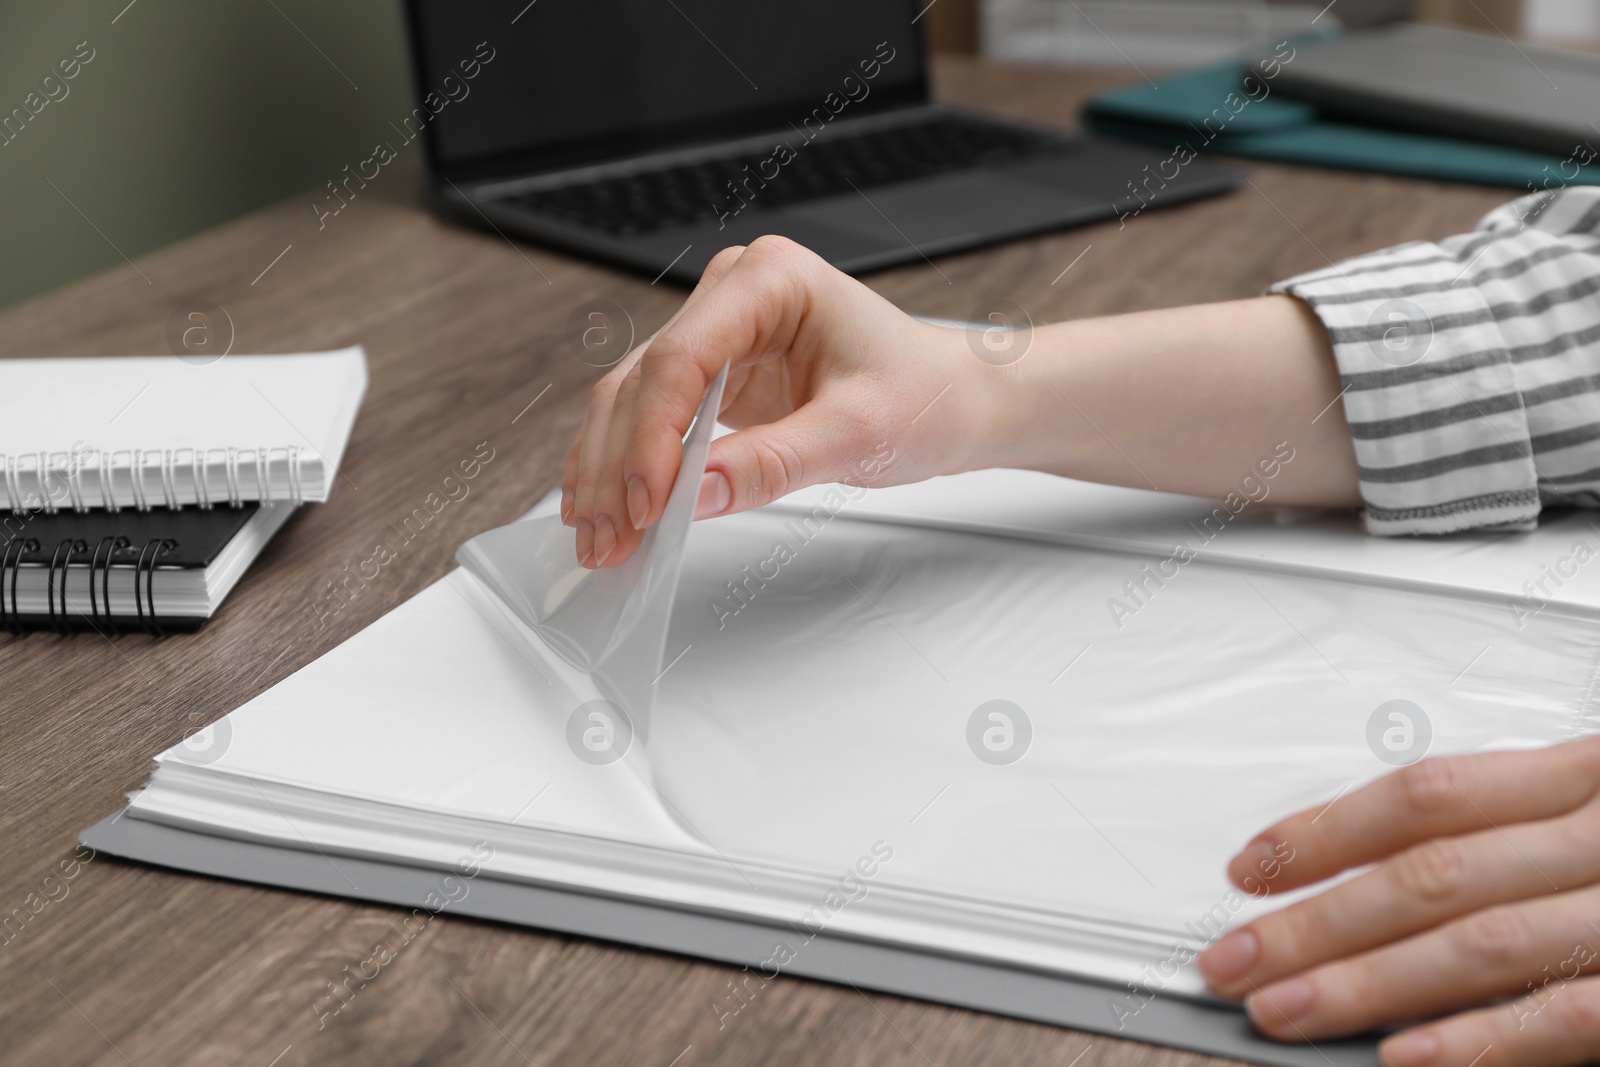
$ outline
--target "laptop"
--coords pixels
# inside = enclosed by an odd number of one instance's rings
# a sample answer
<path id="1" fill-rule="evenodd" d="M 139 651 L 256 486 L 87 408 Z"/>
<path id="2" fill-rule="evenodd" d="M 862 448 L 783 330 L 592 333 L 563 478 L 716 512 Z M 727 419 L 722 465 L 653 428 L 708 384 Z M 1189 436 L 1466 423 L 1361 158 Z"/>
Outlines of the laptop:
<path id="1" fill-rule="evenodd" d="M 716 0 L 406 0 L 417 107 L 396 131 L 424 141 L 432 204 L 453 219 L 686 285 L 693 285 L 716 251 L 769 233 L 790 236 L 847 272 L 862 272 L 1221 192 L 1238 183 L 1237 172 L 1199 159 L 1177 165 L 1171 153 L 1092 140 L 937 104 L 931 99 L 921 0 L 813 0 L 789 5 Z"/>
<path id="2" fill-rule="evenodd" d="M 1286 96 L 1304 100 L 1335 116 L 1440 135 L 1494 142 L 1568 157 L 1565 165 L 1592 161 L 1600 140 L 1600 57 L 1512 41 L 1499 35 L 1433 25 L 1404 23 L 1333 38 L 1323 43 L 1302 43 L 1290 63 L 1265 57 L 1252 64 L 1257 74 L 1275 78 L 1275 88 Z"/>

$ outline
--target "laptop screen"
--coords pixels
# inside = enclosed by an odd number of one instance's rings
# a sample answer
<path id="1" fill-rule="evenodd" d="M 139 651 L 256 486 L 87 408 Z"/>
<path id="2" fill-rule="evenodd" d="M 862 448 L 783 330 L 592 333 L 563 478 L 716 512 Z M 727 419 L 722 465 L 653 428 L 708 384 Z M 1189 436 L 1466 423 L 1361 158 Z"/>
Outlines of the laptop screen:
<path id="1" fill-rule="evenodd" d="M 432 165 L 449 174 L 478 176 L 534 171 L 797 126 L 818 109 L 845 119 L 925 100 L 928 90 L 917 0 L 806 0 L 794 3 L 704 0 L 409 0 L 417 107 L 403 124 L 407 138 L 424 130 Z"/>

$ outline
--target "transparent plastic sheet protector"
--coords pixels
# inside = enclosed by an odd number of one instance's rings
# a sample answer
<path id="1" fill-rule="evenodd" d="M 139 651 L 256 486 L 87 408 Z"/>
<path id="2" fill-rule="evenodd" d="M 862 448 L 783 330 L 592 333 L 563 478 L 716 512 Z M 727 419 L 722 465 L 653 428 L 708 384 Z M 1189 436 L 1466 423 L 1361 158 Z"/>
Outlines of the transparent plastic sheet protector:
<path id="1" fill-rule="evenodd" d="M 865 490 L 836 486 L 800 503 L 690 523 L 723 380 L 701 406 L 666 513 L 626 567 L 593 573 L 575 566 L 572 536 L 547 500 L 530 518 L 473 539 L 458 554 L 464 568 L 232 716 L 233 747 L 210 769 L 480 821 L 645 843 L 659 855 L 694 857 L 725 878 L 684 898 L 715 908 L 775 871 L 806 872 L 805 889 L 772 905 L 783 920 L 1157 985 L 1187 995 L 1202 989 L 1194 968 L 1168 962 L 1268 906 L 1229 889 L 1222 868 L 1254 832 L 1295 810 L 1327 804 L 1419 755 L 1547 745 L 1594 731 L 1590 702 L 1600 628 L 1592 612 L 1514 610 L 1510 603 L 1191 558 L 1046 543 L 1029 538 L 851 518 Z M 632 732 L 625 758 L 607 764 L 584 759 L 586 729 Z M 333 848 L 353 841 L 283 796 L 297 834 Z M 351 706 L 380 701 L 395 734 L 376 737 L 355 711 L 342 716 L 329 692 Z M 559 881 L 564 861 L 550 845 L 526 869 Z M 517 624 L 469 631 L 486 612 L 479 601 L 498 605 Z M 372 833 L 362 847 L 396 854 L 421 847 Z M 286 745 L 315 722 L 318 742 L 289 761 Z M 139 799 L 153 810 L 183 807 L 154 788 Z M 1069 931 L 1076 950 L 1053 953 L 1047 931 Z M 420 837 L 433 823 L 419 813 L 407 829 Z"/>

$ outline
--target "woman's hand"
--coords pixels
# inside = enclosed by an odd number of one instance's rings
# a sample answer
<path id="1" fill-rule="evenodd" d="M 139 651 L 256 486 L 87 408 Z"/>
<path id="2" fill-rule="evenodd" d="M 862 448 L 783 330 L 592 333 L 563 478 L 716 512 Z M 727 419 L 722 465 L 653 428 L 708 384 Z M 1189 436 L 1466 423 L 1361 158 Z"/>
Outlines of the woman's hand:
<path id="1" fill-rule="evenodd" d="M 740 431 L 713 442 L 701 488 L 697 518 L 754 508 L 808 485 L 838 481 L 869 485 L 896 484 L 985 465 L 977 449 L 993 438 L 985 371 L 995 370 L 976 358 L 962 332 L 921 324 L 802 247 L 781 237 L 763 237 L 746 248 L 727 248 L 713 260 L 688 301 L 657 335 L 633 351 L 596 386 L 563 477 L 562 518 L 575 528 L 579 561 L 590 567 L 619 565 L 634 553 L 646 528 L 660 517 L 681 461 L 681 441 L 706 390 L 725 364 L 732 367 L 719 418 Z"/>
<path id="2" fill-rule="evenodd" d="M 1243 889 L 1265 875 L 1273 893 L 1310 885 L 1346 870 L 1376 863 L 1371 871 L 1228 934 L 1200 957 L 1200 967 L 1215 993 L 1242 998 L 1255 1025 L 1277 1040 L 1311 1041 L 1442 1016 L 1386 1039 L 1379 1050 L 1384 1067 L 1556 1067 L 1600 1060 L 1600 976 L 1588 977 L 1600 969 L 1600 737 L 1534 750 L 1426 760 L 1385 777 L 1321 809 L 1299 813 L 1263 832 L 1230 863 L 1230 878 Z"/>
<path id="3" fill-rule="evenodd" d="M 1342 391 L 1326 333 L 1312 313 L 1294 298 L 1278 296 L 1057 323 L 1016 333 L 961 331 L 921 324 L 801 246 L 780 237 L 763 237 L 746 248 L 729 248 L 715 257 L 688 301 L 655 337 L 628 355 L 597 384 L 563 478 L 562 520 L 575 527 L 578 557 L 588 567 L 626 562 L 662 511 L 681 460 L 681 440 L 706 389 L 725 365 L 731 368 L 720 420 L 741 431 L 713 442 L 696 517 L 754 508 L 811 484 L 841 481 L 876 487 L 993 466 L 1031 469 L 1095 481 L 1223 498 L 1239 489 L 1268 454 L 1294 456 L 1272 483 L 1276 503 L 1350 507 L 1360 502 L 1351 436 L 1336 402 Z"/>

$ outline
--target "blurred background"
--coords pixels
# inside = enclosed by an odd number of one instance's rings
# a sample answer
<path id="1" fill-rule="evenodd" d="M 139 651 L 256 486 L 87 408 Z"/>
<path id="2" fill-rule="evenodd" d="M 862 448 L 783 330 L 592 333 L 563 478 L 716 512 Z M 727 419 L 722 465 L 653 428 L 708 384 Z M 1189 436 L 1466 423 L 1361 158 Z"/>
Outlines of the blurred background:
<path id="1" fill-rule="evenodd" d="M 0 12 L 0 242 L 0 307 L 118 263 L 260 206 L 320 185 L 369 151 L 410 108 L 401 17 L 395 0 L 234 0 L 81 0 L 73 5 L 39 0 L 6 0 Z M 926 17 L 936 50 L 1020 63 L 1161 69 L 1211 61 L 1265 40 L 1334 20 L 1350 27 L 1403 18 L 1482 27 L 1514 38 L 1600 49 L 1600 0 L 1122 0 L 935 0 Z M 42 105 L 41 80 L 76 53 L 89 60 Z"/>

